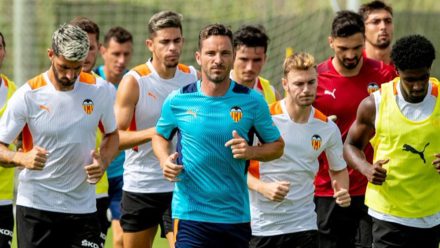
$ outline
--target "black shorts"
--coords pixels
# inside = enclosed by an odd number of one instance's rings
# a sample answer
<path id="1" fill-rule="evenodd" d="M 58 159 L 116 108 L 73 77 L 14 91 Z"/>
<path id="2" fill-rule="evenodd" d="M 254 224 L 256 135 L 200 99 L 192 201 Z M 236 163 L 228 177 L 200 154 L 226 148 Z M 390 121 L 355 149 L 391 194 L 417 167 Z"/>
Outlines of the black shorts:
<path id="1" fill-rule="evenodd" d="M 0 246 L 1 248 L 6 247 L 11 247 L 11 241 L 12 243 L 14 225 L 13 212 L 13 208 L 12 204 L 10 205 L 1 205 L 0 208 Z"/>
<path id="2" fill-rule="evenodd" d="M 185 220 L 179 220 L 175 219 L 175 223 L 176 223 L 174 232 L 176 236 L 176 241 L 175 248 L 249 248 L 249 243 L 251 236 L 251 230 L 250 223 L 227 224 L 219 223 L 212 223 L 195 221 Z"/>
<path id="3" fill-rule="evenodd" d="M 291 247 L 298 248 L 318 248 L 318 232 L 315 230 L 311 230 L 309 231 L 305 231 L 285 234 L 270 236 L 252 236 L 250 243 L 250 248 L 293 248 Z"/>
<path id="4" fill-rule="evenodd" d="M 371 218 L 368 214 L 368 209 L 364 203 L 364 196 L 351 196 L 351 204 L 348 208 L 343 208 L 336 204 L 334 197 L 315 197 L 315 199 L 319 237 L 319 246 L 323 248 L 350 248 L 357 247 L 372 248 L 372 227 Z"/>
<path id="5" fill-rule="evenodd" d="M 386 248 L 390 247 L 397 248 L 411 248 L 415 247 L 426 248 L 438 248 L 440 241 L 440 225 L 430 228 L 418 228 L 406 226 L 395 223 L 380 220 L 373 218 L 373 244 L 374 248 Z"/>
<path id="6" fill-rule="evenodd" d="M 121 216 L 120 223 L 124 232 L 139 232 L 155 226 L 161 223 L 164 214 L 171 206 L 172 192 L 160 193 L 136 193 L 123 191 L 121 205 Z"/>
<path id="7" fill-rule="evenodd" d="M 107 197 L 96 198 L 97 203 L 96 201 L 97 212 L 96 212 L 99 223 L 100 231 L 100 236 L 103 242 L 105 243 L 107 231 L 110 226 L 110 223 L 107 216 L 107 210 L 109 206 L 109 198 Z"/>
<path id="8" fill-rule="evenodd" d="M 172 234 L 173 230 L 173 223 L 171 207 L 170 206 L 165 212 L 162 217 L 162 220 L 160 224 L 161 230 L 161 236 L 162 238 L 166 238 L 166 234 L 171 232 Z"/>
<path id="9" fill-rule="evenodd" d="M 20 206 L 16 206 L 17 232 L 18 248 L 55 247 L 67 247 L 78 248 L 82 247 L 101 248 L 101 241 L 99 235 L 99 224 L 95 213 L 85 214 L 70 214 L 46 211 Z"/>

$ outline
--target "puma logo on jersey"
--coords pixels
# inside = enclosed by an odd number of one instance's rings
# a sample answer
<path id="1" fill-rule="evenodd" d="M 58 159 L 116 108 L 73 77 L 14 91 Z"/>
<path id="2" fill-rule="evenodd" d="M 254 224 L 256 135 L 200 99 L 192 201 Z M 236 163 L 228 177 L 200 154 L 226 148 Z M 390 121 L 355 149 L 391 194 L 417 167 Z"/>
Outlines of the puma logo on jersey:
<path id="1" fill-rule="evenodd" d="M 43 105 L 39 105 L 39 107 L 40 109 L 45 111 L 50 112 L 49 108 L 47 106 Z"/>
<path id="2" fill-rule="evenodd" d="M 195 119 L 197 117 L 197 113 L 192 110 L 187 110 L 186 113 L 192 115 Z"/>
<path id="3" fill-rule="evenodd" d="M 157 100 L 157 96 L 150 91 L 146 94 L 151 97 L 155 100 Z"/>
<path id="4" fill-rule="evenodd" d="M 424 152 L 426 148 L 430 143 L 429 142 L 423 147 L 425 148 L 421 151 L 416 150 L 416 149 L 411 146 L 407 144 L 404 144 L 403 147 L 403 151 L 407 151 L 415 154 L 418 154 L 425 164 L 426 162 L 426 158 L 425 160 Z"/>
<path id="5" fill-rule="evenodd" d="M 330 91 L 326 89 L 324 92 L 325 95 L 329 95 L 333 97 L 335 99 L 336 99 L 335 94 L 336 89 L 333 89 L 333 91 Z"/>

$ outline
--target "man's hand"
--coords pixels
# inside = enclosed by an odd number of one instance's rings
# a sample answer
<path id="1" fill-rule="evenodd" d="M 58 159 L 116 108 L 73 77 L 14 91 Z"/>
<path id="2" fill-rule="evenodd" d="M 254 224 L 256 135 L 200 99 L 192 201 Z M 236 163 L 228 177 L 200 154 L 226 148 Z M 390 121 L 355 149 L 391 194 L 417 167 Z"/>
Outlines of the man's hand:
<path id="1" fill-rule="evenodd" d="M 236 130 L 235 132 L 235 129 L 232 133 L 233 138 L 228 141 L 225 143 L 225 147 L 230 147 L 234 158 L 237 159 L 249 160 L 251 157 L 251 152 L 250 147 L 245 139 L 239 136 Z"/>
<path id="2" fill-rule="evenodd" d="M 175 153 L 171 154 L 165 161 L 161 162 L 161 166 L 163 171 L 163 174 L 166 179 L 172 182 L 180 181 L 179 180 L 177 177 L 181 172 L 183 170 L 183 166 L 181 165 L 176 164 L 175 162 L 179 155 L 176 151 Z"/>
<path id="3" fill-rule="evenodd" d="M 376 185 L 382 185 L 383 183 L 386 179 L 387 174 L 387 170 L 383 168 L 383 165 L 389 162 L 389 158 L 384 160 L 379 160 L 376 162 L 365 171 L 364 174 L 370 183 L 372 183 Z"/>
<path id="4" fill-rule="evenodd" d="M 263 195 L 263 196 L 272 201 L 280 202 L 284 200 L 290 190 L 290 182 L 286 181 L 280 181 L 267 183 L 260 181 L 260 183 L 257 189 L 257 191 Z"/>
<path id="5" fill-rule="evenodd" d="M 47 150 L 43 148 L 38 146 L 34 146 L 31 151 L 27 152 L 18 152 L 14 155 L 17 157 L 17 161 L 19 161 L 19 167 L 23 167 L 32 170 L 42 170 L 45 166 L 47 160 L 48 154 L 49 154 Z"/>
<path id="6" fill-rule="evenodd" d="M 87 174 L 87 182 L 91 184 L 95 184 L 99 182 L 104 173 L 104 166 L 100 156 L 99 153 L 92 149 L 91 153 L 92 159 L 92 163 L 84 167 Z"/>
<path id="7" fill-rule="evenodd" d="M 332 185 L 334 190 L 334 194 L 333 197 L 334 197 L 337 204 L 342 207 L 348 207 L 350 206 L 351 200 L 348 190 L 344 188 L 340 187 L 336 180 L 333 180 Z"/>
<path id="8" fill-rule="evenodd" d="M 435 154 L 436 159 L 434 160 L 432 164 L 433 164 L 438 173 L 440 174 L 440 154 Z"/>

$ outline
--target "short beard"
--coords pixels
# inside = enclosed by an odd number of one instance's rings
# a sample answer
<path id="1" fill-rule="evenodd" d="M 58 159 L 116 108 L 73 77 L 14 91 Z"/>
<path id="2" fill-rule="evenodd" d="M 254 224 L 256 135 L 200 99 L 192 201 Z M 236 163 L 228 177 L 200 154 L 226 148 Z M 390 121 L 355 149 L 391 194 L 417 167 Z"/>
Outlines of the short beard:
<path id="1" fill-rule="evenodd" d="M 57 83 L 64 87 L 70 87 L 74 85 L 76 81 L 77 78 L 73 79 L 75 80 L 70 81 L 66 79 L 66 80 L 61 79 L 59 76 L 59 74 L 54 64 L 52 62 L 52 71 L 53 69 L 55 79 Z"/>
<path id="2" fill-rule="evenodd" d="M 389 47 L 391 43 L 391 41 L 387 40 L 389 41 L 378 42 L 375 44 L 373 45 L 376 47 L 380 49 L 385 49 Z"/>

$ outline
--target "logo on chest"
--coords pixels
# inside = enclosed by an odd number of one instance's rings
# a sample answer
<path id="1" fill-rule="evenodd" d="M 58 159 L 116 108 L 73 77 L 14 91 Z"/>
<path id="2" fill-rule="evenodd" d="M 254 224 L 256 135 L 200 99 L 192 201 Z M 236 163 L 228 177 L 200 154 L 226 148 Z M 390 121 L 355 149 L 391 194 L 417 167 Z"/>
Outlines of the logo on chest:
<path id="1" fill-rule="evenodd" d="M 324 95 L 328 95 L 332 96 L 333 99 L 336 99 L 335 92 L 336 92 L 336 88 L 334 88 L 333 91 L 330 91 L 326 89 L 324 92 Z"/>
<path id="2" fill-rule="evenodd" d="M 82 104 L 84 112 L 89 115 L 93 113 L 94 109 L 94 104 L 92 100 L 90 99 L 85 99 Z"/>
<path id="3" fill-rule="evenodd" d="M 379 85 L 375 82 L 370 82 L 367 87 L 368 94 L 371 94 L 376 91 L 379 90 Z"/>
<path id="4" fill-rule="evenodd" d="M 240 107 L 236 106 L 235 106 L 230 109 L 230 115 L 234 122 L 238 122 L 242 119 L 243 115 L 242 109 Z"/>
<path id="5" fill-rule="evenodd" d="M 419 155 L 420 159 L 426 164 L 425 154 L 424 153 L 427 146 L 429 146 L 430 143 L 429 142 L 424 146 L 423 150 L 419 151 L 415 148 L 410 145 L 406 144 L 404 144 L 402 150 L 405 151 L 413 153 Z"/>
<path id="6" fill-rule="evenodd" d="M 322 137 L 317 134 L 316 134 L 312 136 L 311 140 L 311 144 L 312 146 L 315 151 L 319 149 L 321 147 L 322 141 Z"/>

